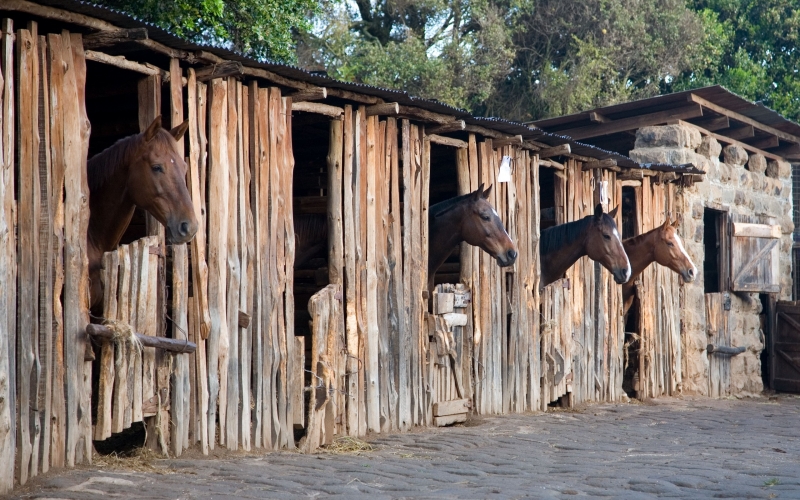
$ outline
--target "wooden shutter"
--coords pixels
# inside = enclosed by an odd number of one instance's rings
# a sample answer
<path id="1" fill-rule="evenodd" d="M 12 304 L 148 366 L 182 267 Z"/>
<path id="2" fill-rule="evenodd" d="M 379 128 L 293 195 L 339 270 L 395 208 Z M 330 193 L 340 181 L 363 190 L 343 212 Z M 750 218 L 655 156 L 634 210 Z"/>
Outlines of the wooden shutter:
<path id="1" fill-rule="evenodd" d="M 731 237 L 731 290 L 742 292 L 760 292 L 775 293 L 780 291 L 779 276 L 779 259 L 781 231 L 780 226 L 734 222 Z"/>

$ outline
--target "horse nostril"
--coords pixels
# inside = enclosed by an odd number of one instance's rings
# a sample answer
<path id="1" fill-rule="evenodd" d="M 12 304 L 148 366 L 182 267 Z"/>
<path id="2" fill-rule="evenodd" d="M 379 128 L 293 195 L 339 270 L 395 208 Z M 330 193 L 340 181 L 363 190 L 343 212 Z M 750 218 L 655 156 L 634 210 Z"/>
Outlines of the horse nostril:
<path id="1" fill-rule="evenodd" d="M 512 260 L 515 260 L 518 254 L 515 250 L 511 249 L 513 250 L 509 250 L 507 253 L 508 258 Z"/>
<path id="2" fill-rule="evenodd" d="M 690 277 L 694 277 L 695 273 L 694 269 L 689 269 L 688 274 Z"/>
<path id="3" fill-rule="evenodd" d="M 190 226 L 189 222 L 185 221 L 181 223 L 179 227 L 179 231 L 181 236 L 185 236 L 189 234 Z"/>

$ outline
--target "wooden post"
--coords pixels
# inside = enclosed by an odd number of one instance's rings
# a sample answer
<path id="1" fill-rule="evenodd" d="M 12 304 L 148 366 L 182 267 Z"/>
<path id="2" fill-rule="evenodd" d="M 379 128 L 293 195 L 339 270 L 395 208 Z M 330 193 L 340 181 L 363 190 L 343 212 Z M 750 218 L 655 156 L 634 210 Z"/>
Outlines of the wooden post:
<path id="1" fill-rule="evenodd" d="M 400 184 L 398 137 L 397 120 L 390 117 L 387 121 L 386 137 L 387 153 L 388 157 L 387 162 L 387 181 L 391 186 L 389 197 L 390 209 L 389 219 L 388 264 L 390 275 L 389 305 L 388 310 L 390 330 L 389 334 L 390 340 L 389 355 L 391 359 L 392 373 L 391 379 L 395 388 L 392 392 L 391 407 L 395 413 L 392 420 L 395 427 L 400 430 L 408 430 L 408 403 L 401 395 L 404 390 L 407 395 L 407 388 L 403 389 L 402 384 L 409 381 L 401 381 L 400 373 L 404 370 L 400 357 L 401 345 L 408 336 L 407 324 L 404 318 L 405 306 L 403 299 L 403 246 L 401 220 L 402 215 L 400 203 Z"/>
<path id="2" fill-rule="evenodd" d="M 254 226 L 252 207 L 252 158 L 250 151 L 253 144 L 249 128 L 251 123 L 249 111 L 250 109 L 249 90 L 248 86 L 240 86 L 238 103 L 240 124 L 240 160 L 241 168 L 239 177 L 241 193 L 239 197 L 240 217 L 238 228 L 240 241 L 239 254 L 241 269 L 239 313 L 245 311 L 254 317 L 254 260 L 255 253 Z M 248 452 L 251 448 L 251 386 L 253 350 L 252 351 L 254 325 L 252 321 L 245 327 L 239 324 L 240 339 L 239 343 L 240 351 L 239 357 L 241 365 L 239 372 L 240 381 L 239 433 L 238 440 L 243 449 Z"/>
<path id="3" fill-rule="evenodd" d="M 343 179 L 344 273 L 345 281 L 345 327 L 347 358 L 347 384 L 345 389 L 347 393 L 346 408 L 346 423 L 345 428 L 347 435 L 358 436 L 358 381 L 359 361 L 357 357 L 358 349 L 357 303 L 356 258 L 356 225 L 353 188 L 354 182 L 354 165 L 355 127 L 352 106 L 346 105 L 343 123 L 344 158 Z"/>
<path id="4" fill-rule="evenodd" d="M 180 456 L 183 450 L 188 447 L 188 421 L 190 417 L 190 408 L 189 404 L 191 387 L 189 378 L 188 361 L 188 354 L 175 354 L 173 358 L 173 370 L 171 376 L 172 390 L 171 397 L 170 428 L 171 448 L 173 456 Z M 188 319 L 187 315 L 188 299 L 188 267 L 187 244 L 172 245 L 173 261 L 172 292 L 172 338 L 176 340 L 183 340 L 188 341 Z"/>
<path id="5" fill-rule="evenodd" d="M 209 166 L 208 181 L 209 191 L 207 212 L 209 231 L 209 311 L 211 319 L 211 326 L 207 346 L 208 359 L 209 399 L 208 424 L 209 446 L 214 450 L 217 421 L 217 409 L 220 402 L 226 403 L 225 399 L 220 398 L 220 379 L 226 373 L 222 368 L 223 347 L 222 342 L 227 340 L 226 302 L 225 298 L 227 265 L 228 215 L 229 181 L 227 141 L 228 114 L 227 101 L 227 82 L 221 79 L 214 79 L 209 84 Z M 220 414 L 220 439 L 224 442 L 224 434 L 222 430 L 222 418 Z"/>
<path id="6" fill-rule="evenodd" d="M 367 180 L 367 195 L 366 200 L 367 222 L 366 230 L 367 240 L 367 277 L 366 297 L 367 311 L 366 361 L 367 371 L 367 430 L 373 432 L 380 432 L 380 395 L 378 367 L 378 345 L 379 339 L 377 301 L 377 268 L 376 241 L 377 237 L 376 216 L 376 180 L 377 160 L 376 156 L 377 130 L 377 117 L 367 117 L 367 130 L 365 147 L 367 152 L 367 162 L 366 166 Z"/>
<path id="7" fill-rule="evenodd" d="M 38 227 L 40 206 L 39 163 L 39 135 L 38 116 L 39 66 L 36 34 L 28 30 L 17 30 L 17 71 L 19 84 L 18 107 L 18 189 L 17 202 L 19 218 L 18 229 L 18 253 L 19 257 L 18 272 L 17 371 L 17 458 L 16 462 L 17 479 L 21 485 L 25 484 L 30 476 L 36 473 L 37 465 L 31 462 L 34 440 L 33 430 L 30 425 L 32 408 L 36 407 L 36 383 L 39 373 L 34 372 L 38 354 L 38 326 L 39 240 Z"/>

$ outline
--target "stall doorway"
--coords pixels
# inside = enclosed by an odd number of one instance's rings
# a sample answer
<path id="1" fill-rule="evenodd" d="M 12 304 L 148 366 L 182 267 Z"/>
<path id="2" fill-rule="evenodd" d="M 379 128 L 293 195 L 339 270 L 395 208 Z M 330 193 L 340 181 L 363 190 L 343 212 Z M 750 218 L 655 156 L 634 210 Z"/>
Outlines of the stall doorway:
<path id="1" fill-rule="evenodd" d="M 457 148 L 431 143 L 430 152 L 430 174 L 429 207 L 439 203 L 458 196 L 458 183 Z M 460 255 L 460 246 L 457 246 L 438 270 L 434 277 L 434 285 L 445 283 L 459 283 L 461 270 Z"/>
<path id="2" fill-rule="evenodd" d="M 629 397 L 635 398 L 637 394 L 640 374 L 640 302 L 635 296 L 633 302 L 624 318 L 625 333 L 624 338 L 624 362 L 623 389 Z M 630 186 L 622 186 L 622 195 L 621 211 L 622 221 L 622 240 L 639 235 L 639 228 L 637 212 L 637 188 Z"/>

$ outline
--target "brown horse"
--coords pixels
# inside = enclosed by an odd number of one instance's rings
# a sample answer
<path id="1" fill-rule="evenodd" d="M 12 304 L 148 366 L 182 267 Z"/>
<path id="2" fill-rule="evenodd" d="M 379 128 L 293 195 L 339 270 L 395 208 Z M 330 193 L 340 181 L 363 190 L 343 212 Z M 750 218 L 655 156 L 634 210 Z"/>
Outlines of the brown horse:
<path id="1" fill-rule="evenodd" d="M 175 141 L 181 138 L 188 128 L 188 120 L 169 131 L 162 129 L 160 115 L 144 132 L 121 139 L 112 146 L 90 159 L 87 164 L 87 172 L 90 195 L 90 217 L 87 235 L 92 307 L 102 304 L 103 295 L 101 273 L 103 253 L 116 248 L 129 224 L 137 206 L 147 211 L 166 227 L 166 241 L 171 244 L 185 243 L 193 238 L 198 228 L 193 206 L 186 183 L 187 167 Z"/>
<path id="2" fill-rule="evenodd" d="M 499 266 L 504 267 L 513 265 L 517 257 L 517 251 L 498 214 L 487 200 L 491 191 L 491 185 L 484 191 L 482 183 L 476 191 L 435 204 L 429 208 L 429 247 L 428 270 L 428 290 L 433 290 L 434 274 L 460 242 L 464 242 L 480 248 L 496 259 Z"/>
<path id="3" fill-rule="evenodd" d="M 655 262 L 666 267 L 679 274 L 685 282 L 691 282 L 696 278 L 697 270 L 693 262 L 685 250 L 681 240 L 677 233 L 678 219 L 672 224 L 668 217 L 663 225 L 643 234 L 623 241 L 624 249 L 630 260 L 632 273 L 629 281 L 622 286 L 624 309 L 624 313 L 627 314 L 634 300 L 635 294 L 635 280 L 651 263 Z"/>
<path id="4" fill-rule="evenodd" d="M 603 213 L 602 205 L 598 204 L 595 209 L 595 213 L 580 220 L 548 228 L 541 232 L 540 243 L 541 273 L 541 288 L 557 280 L 580 258 L 585 255 L 598 262 L 611 272 L 616 283 L 626 283 L 631 277 L 631 266 L 622 244 L 614 218 L 619 206 L 607 214 Z"/>

